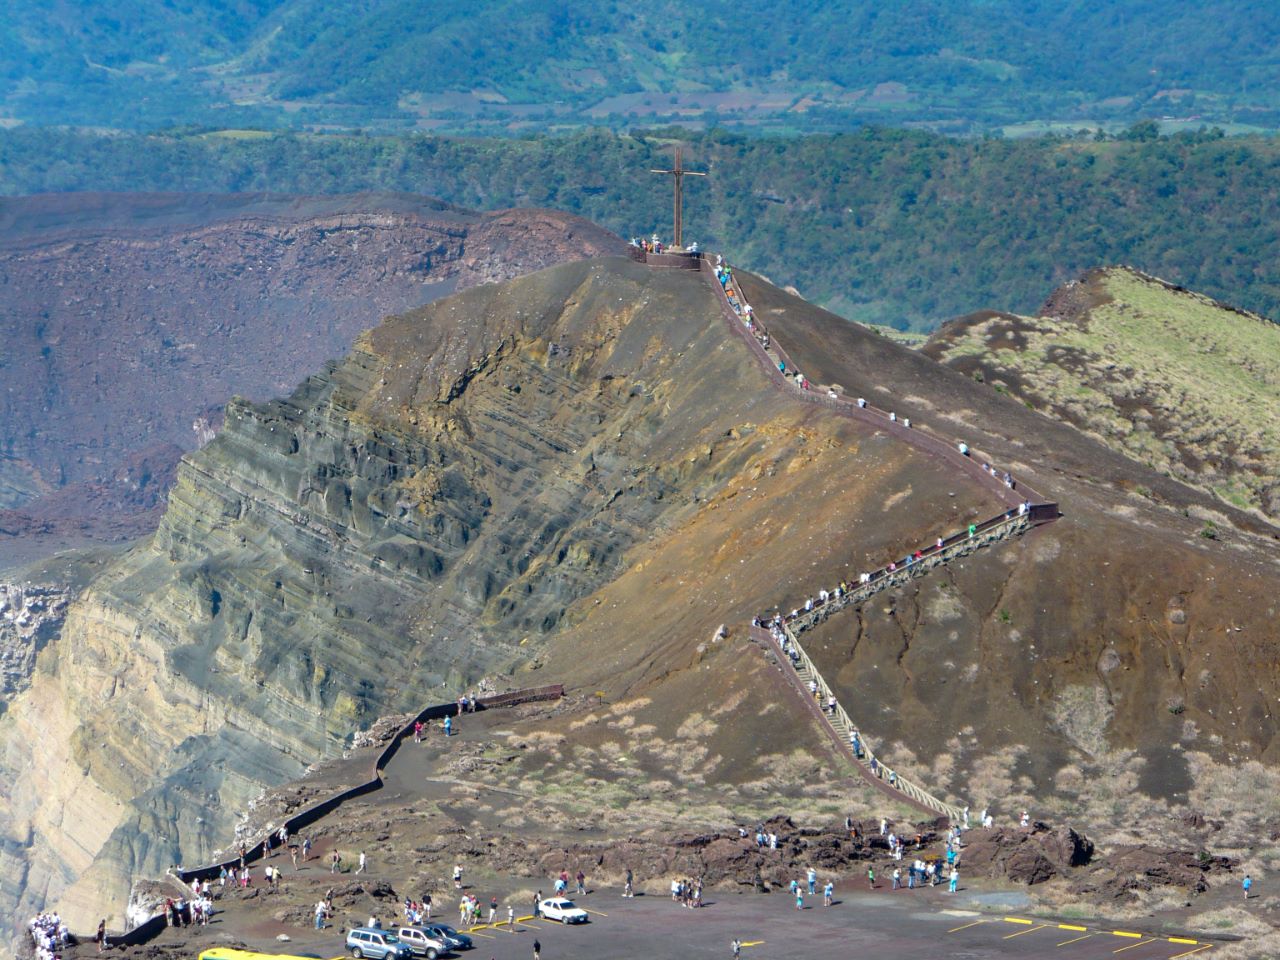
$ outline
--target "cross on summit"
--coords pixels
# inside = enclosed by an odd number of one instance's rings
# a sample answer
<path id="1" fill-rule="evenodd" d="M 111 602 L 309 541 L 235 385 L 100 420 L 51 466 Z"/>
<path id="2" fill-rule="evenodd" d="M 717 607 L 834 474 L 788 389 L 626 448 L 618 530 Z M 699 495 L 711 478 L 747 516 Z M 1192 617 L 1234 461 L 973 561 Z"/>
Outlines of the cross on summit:
<path id="1" fill-rule="evenodd" d="M 683 178 L 687 176 L 706 177 L 707 173 L 683 169 L 682 150 L 681 146 L 675 146 L 674 151 L 674 165 L 672 169 L 665 170 L 651 169 L 652 173 L 672 176 L 674 187 L 674 220 L 673 243 L 675 249 L 683 251 L 682 230 Z"/>

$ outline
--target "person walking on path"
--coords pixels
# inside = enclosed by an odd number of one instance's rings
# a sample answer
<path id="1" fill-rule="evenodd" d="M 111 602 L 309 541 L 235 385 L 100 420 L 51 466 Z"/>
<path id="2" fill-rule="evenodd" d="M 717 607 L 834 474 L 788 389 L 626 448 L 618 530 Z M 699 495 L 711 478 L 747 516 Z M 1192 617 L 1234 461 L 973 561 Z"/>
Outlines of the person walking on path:
<path id="1" fill-rule="evenodd" d="M 807 877 L 808 891 L 811 896 L 816 894 L 816 890 L 817 874 L 815 869 L 810 866 L 807 871 Z"/>
<path id="2" fill-rule="evenodd" d="M 358 866 L 355 872 L 357 874 L 365 872 L 367 865 L 367 858 L 365 852 L 361 851 L 358 860 Z"/>
<path id="3" fill-rule="evenodd" d="M 453 725 L 452 718 L 449 716 L 445 716 L 443 723 L 444 735 L 447 737 L 452 735 Z"/>
<path id="4" fill-rule="evenodd" d="M 310 855 L 312 844 L 310 837 L 304 837 L 302 843 L 302 858 L 305 863 L 310 857 Z"/>
<path id="5" fill-rule="evenodd" d="M 731 944 L 731 951 L 733 960 L 740 960 L 741 954 L 741 941 L 735 937 Z"/>
<path id="6" fill-rule="evenodd" d="M 1252 877 L 1247 873 L 1242 880 L 1242 886 L 1244 897 L 1246 900 L 1250 898 L 1250 894 L 1252 885 Z"/>
<path id="7" fill-rule="evenodd" d="M 579 869 L 576 875 L 577 893 L 580 895 L 586 895 L 585 884 L 585 876 L 583 871 Z"/>
<path id="8" fill-rule="evenodd" d="M 948 893 L 955 893 L 957 889 L 959 875 L 958 868 L 952 867 L 948 888 Z"/>
<path id="9" fill-rule="evenodd" d="M 507 921 L 510 932 L 514 934 L 515 917 L 514 916 L 514 905 L 509 903 L 508 910 L 508 916 Z"/>
<path id="10" fill-rule="evenodd" d="M 103 952 L 106 938 L 105 927 L 105 917 L 99 923 L 95 937 L 97 945 L 97 950 L 99 953 Z"/>
<path id="11" fill-rule="evenodd" d="M 901 886 L 900 878 L 901 874 L 900 868 L 895 866 L 892 873 L 892 890 L 898 890 Z"/>
<path id="12" fill-rule="evenodd" d="M 625 898 L 634 898 L 633 887 L 633 872 L 629 867 L 626 871 L 625 878 L 624 891 L 622 895 Z"/>
<path id="13" fill-rule="evenodd" d="M 536 938 L 533 944 L 533 960 L 541 960 L 540 952 L 541 950 L 541 944 Z"/>
<path id="14" fill-rule="evenodd" d="M 802 889 L 797 888 L 796 893 L 796 909 L 802 911 L 804 908 L 804 895 Z"/>
<path id="15" fill-rule="evenodd" d="M 875 874 L 873 866 L 869 866 L 867 873 L 869 887 L 870 891 L 875 889 Z"/>
<path id="16" fill-rule="evenodd" d="M 498 903 L 497 897 L 492 895 L 489 907 L 488 920 L 488 924 L 492 927 L 495 923 L 496 917 L 497 915 Z"/>
<path id="17" fill-rule="evenodd" d="M 331 855 L 331 874 L 338 872 L 341 859 L 340 853 L 336 850 L 334 850 Z"/>
<path id="18" fill-rule="evenodd" d="M 456 864 L 453 870 L 453 879 L 455 886 L 455 888 L 461 890 L 463 886 L 462 882 L 463 870 L 460 864 Z"/>
<path id="19" fill-rule="evenodd" d="M 824 905 L 826 907 L 830 907 L 833 901 L 834 883 L 830 880 L 828 880 L 823 889 Z"/>

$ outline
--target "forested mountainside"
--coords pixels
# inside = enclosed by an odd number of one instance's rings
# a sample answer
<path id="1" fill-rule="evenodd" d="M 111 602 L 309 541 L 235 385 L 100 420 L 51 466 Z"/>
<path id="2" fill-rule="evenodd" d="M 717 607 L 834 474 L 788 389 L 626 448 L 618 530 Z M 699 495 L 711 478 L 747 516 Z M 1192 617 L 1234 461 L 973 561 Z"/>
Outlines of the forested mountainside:
<path id="1" fill-rule="evenodd" d="M 864 120 L 929 122 L 961 131 L 1029 120 L 1110 120 L 1169 115 L 1273 125 L 1280 100 L 1274 51 L 1280 25 L 1248 3 L 1136 0 L 1122 4 L 1012 0 L 941 0 L 887 5 L 851 0 L 816 5 L 793 0 L 709 4 L 487 0 L 466 4 L 426 4 L 405 0 L 336 4 L 315 0 L 205 0 L 163 5 L 125 0 L 106 7 L 83 0 L 56 4 L 12 0 L 0 31 L 0 112 L 19 121 L 146 128 L 175 123 L 249 123 L 283 127 L 324 124 L 470 128 L 633 122 L 635 118 L 717 118 L 813 130 Z"/>
<path id="2" fill-rule="evenodd" d="M 1122 138 L 959 140 L 922 132 L 868 129 L 846 135 L 797 138 L 751 138 L 718 132 L 687 139 L 688 165 L 711 173 L 686 189 L 686 236 L 729 252 L 735 259 L 849 318 L 927 331 L 953 316 L 988 308 L 1033 313 L 1048 291 L 1097 266 L 1122 263 L 1265 315 L 1280 315 L 1280 287 L 1268 265 L 1280 260 L 1275 185 L 1280 174 L 1280 145 L 1268 138 L 1223 138 L 1214 134 L 1157 138 L 1151 125 L 1138 125 Z M 669 229 L 669 180 L 646 171 L 670 162 L 671 141 L 660 135 L 619 135 L 596 130 L 558 138 L 501 139 L 280 135 L 251 139 L 192 133 L 130 137 L 22 128 L 0 134 L 0 194 L 85 190 L 273 190 L 311 194 L 386 189 L 427 193 L 470 207 L 545 206 L 580 214 L 625 236 Z"/>

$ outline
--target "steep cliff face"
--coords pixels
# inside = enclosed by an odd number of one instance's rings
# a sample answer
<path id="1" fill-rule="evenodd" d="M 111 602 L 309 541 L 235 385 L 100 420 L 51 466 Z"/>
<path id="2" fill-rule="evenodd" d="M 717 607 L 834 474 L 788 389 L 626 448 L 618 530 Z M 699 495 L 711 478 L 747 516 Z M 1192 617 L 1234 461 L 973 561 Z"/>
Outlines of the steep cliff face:
<path id="1" fill-rule="evenodd" d="M 285 401 L 231 403 L 218 439 L 184 461 L 156 536 L 100 577 L 68 618 L 62 641 L 43 655 L 31 688 L 5 722 L 5 769 L 16 785 L 6 811 L 10 875 L 27 870 L 23 907 L 48 897 L 80 924 L 124 904 L 130 879 L 180 861 L 197 862 L 228 841 L 236 813 L 261 787 L 292 778 L 309 762 L 342 749 L 351 733 L 375 717 L 455 695 L 468 682 L 511 662 L 535 666 L 545 638 L 653 541 L 666 542 L 731 483 L 741 488 L 779 473 L 817 493 L 851 465 L 900 491 L 888 509 L 894 535 L 950 518 L 957 524 L 992 511 L 995 505 L 970 483 L 955 483 L 885 438 L 864 445 L 856 427 L 772 390 L 743 344 L 729 339 L 709 287 L 699 276 L 654 271 L 621 259 L 562 266 L 502 285 L 480 287 L 387 322 L 361 338 L 351 356 L 310 378 Z M 831 513 L 882 503 L 878 481 Z M 690 602 L 672 584 L 652 601 L 675 608 Z M 21 745 L 46 739 L 52 746 L 34 756 Z"/>
<path id="2" fill-rule="evenodd" d="M 0 391 L 0 507 L 20 510 L 0 517 L 0 546 L 17 538 L 45 537 L 50 543 L 125 538 L 153 530 L 158 515 L 132 497 L 126 461 L 143 450 L 172 452 L 157 475 L 200 441 L 200 422 L 235 394 L 257 399 L 283 395 L 327 360 L 345 354 L 357 334 L 383 318 L 475 284 L 504 280 L 563 261 L 620 250 L 618 238 L 575 217 L 544 211 L 512 211 L 481 215 L 415 196 L 377 195 L 317 198 L 258 195 L 208 196 L 91 194 L 0 199 L 0 333 L 6 346 L 0 365 L 7 390 Z M 97 509 L 77 512 L 75 503 L 93 498 Z"/>

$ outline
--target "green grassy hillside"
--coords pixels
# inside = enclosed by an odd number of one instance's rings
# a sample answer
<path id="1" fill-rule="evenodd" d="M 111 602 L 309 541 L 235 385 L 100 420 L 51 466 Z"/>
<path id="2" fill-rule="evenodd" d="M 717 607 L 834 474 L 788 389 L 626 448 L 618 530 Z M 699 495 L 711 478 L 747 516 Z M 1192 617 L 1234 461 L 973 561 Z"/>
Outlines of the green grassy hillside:
<path id="1" fill-rule="evenodd" d="M 1172 116 L 1273 125 L 1280 99 L 1276 60 L 1277 22 L 1239 1 L 1204 5 L 1190 0 L 1130 0 L 1122 5 L 1042 0 L 937 0 L 887 5 L 858 0 L 813 4 L 790 0 L 742 0 L 732 5 L 645 1 L 475 0 L 467 5 L 388 0 L 336 4 L 325 0 L 195 0 L 173 3 L 11 0 L 0 22 L 0 112 L 28 122 L 85 124 L 140 128 L 174 122 L 373 125 L 445 125 L 452 129 L 501 129 L 510 124 L 556 125 L 714 116 L 797 129 L 830 129 L 860 118 L 933 123 L 956 130 L 1024 123 Z"/>
<path id="2" fill-rule="evenodd" d="M 946 326 L 927 343 L 924 352 L 1054 416 L 1076 424 L 1133 458 L 1206 489 L 1233 506 L 1280 515 L 1280 326 L 1129 269 L 1097 271 L 1055 293 L 1037 318 L 981 313 Z"/>

